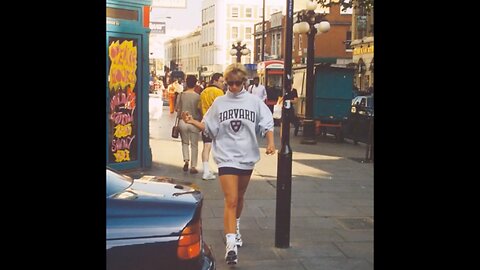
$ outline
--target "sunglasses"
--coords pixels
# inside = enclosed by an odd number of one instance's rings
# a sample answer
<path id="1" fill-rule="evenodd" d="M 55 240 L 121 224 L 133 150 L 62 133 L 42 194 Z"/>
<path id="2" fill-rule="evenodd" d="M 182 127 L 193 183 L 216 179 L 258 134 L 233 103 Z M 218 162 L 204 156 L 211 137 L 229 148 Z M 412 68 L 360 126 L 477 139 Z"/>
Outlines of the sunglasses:
<path id="1" fill-rule="evenodd" d="M 243 81 L 227 81 L 227 85 L 232 86 L 235 84 L 237 86 L 241 86 L 243 83 Z"/>

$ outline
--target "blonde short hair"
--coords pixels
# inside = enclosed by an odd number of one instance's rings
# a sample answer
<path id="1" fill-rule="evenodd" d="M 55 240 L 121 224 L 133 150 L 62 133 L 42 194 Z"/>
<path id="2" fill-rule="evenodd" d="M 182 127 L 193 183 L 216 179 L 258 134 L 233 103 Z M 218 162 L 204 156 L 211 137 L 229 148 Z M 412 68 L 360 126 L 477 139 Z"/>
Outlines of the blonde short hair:
<path id="1" fill-rule="evenodd" d="M 226 67 L 226 68 L 224 72 L 224 77 L 225 79 L 231 76 L 242 76 L 243 80 L 245 80 L 247 76 L 247 71 L 244 65 L 239 63 L 233 63 Z"/>

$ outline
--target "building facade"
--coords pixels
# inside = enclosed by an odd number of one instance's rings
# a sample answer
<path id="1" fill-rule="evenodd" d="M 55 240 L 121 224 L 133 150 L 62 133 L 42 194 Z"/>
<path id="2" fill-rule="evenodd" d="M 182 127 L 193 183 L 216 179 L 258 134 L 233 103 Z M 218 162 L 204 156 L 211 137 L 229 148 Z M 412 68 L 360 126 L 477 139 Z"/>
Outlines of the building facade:
<path id="1" fill-rule="evenodd" d="M 323 13 L 327 14 L 326 18 L 329 22 L 332 28 L 326 33 L 315 35 L 315 44 L 314 49 L 315 63 L 324 62 L 333 62 L 335 64 L 347 64 L 352 61 L 352 48 L 349 46 L 352 34 L 351 27 L 352 16 L 351 12 L 342 12 L 339 6 L 334 6 L 330 8 L 325 8 L 317 7 L 316 13 Z M 271 15 L 271 20 L 265 22 L 265 45 L 264 60 L 283 59 L 285 54 L 284 50 L 286 17 L 279 12 Z M 292 49 L 292 58 L 294 66 L 305 65 L 306 61 L 308 45 L 308 39 L 307 34 L 293 34 Z M 262 21 L 255 25 L 255 32 L 254 61 L 257 62 L 261 61 L 262 57 L 261 41 L 262 37 Z M 294 14 L 294 24 L 296 21 L 296 16 L 297 10 Z"/>
<path id="2" fill-rule="evenodd" d="M 341 10 L 340 6 L 335 5 L 329 8 L 323 8 L 318 6 L 315 12 L 326 14 L 326 18 L 330 24 L 330 30 L 325 33 L 316 33 L 314 44 L 314 49 L 315 63 L 326 62 L 336 64 L 346 64 L 352 60 L 352 50 L 349 45 L 351 38 L 351 31 L 352 13 L 348 11 L 345 12 Z M 308 45 L 308 38 L 307 34 L 294 34 L 292 47 L 293 53 L 292 57 L 295 65 L 302 65 L 306 64 Z M 294 24 L 296 20 L 296 15 L 294 15 Z"/>
<path id="3" fill-rule="evenodd" d="M 255 31 L 253 36 L 255 37 L 253 54 L 255 63 L 262 61 L 262 54 L 264 60 L 275 60 L 284 58 L 284 54 L 283 50 L 285 41 L 284 37 L 285 19 L 286 18 L 281 12 L 277 12 L 272 14 L 270 20 L 265 21 L 264 46 L 264 51 L 262 51 L 262 31 L 263 33 L 262 24 L 264 22 L 258 22 L 254 27 Z"/>
<path id="4" fill-rule="evenodd" d="M 373 93 L 374 79 L 374 22 L 373 9 L 368 14 L 364 8 L 358 8 L 353 10 L 352 31 L 353 39 L 350 46 L 353 48 L 353 61 L 356 65 L 354 84 L 359 91 L 364 92 Z"/>
<path id="5" fill-rule="evenodd" d="M 199 26 L 195 31 L 184 36 L 178 38 L 178 46 L 179 52 L 177 60 L 181 68 L 180 70 L 184 71 L 186 75 L 197 75 L 197 69 L 200 64 L 200 46 L 201 30 Z"/>
<path id="6" fill-rule="evenodd" d="M 243 44 L 252 51 L 254 46 L 254 25 L 262 20 L 262 1 L 254 0 L 203 0 L 202 5 L 202 16 L 201 53 L 200 61 L 202 65 L 206 67 L 206 74 L 223 71 L 227 65 L 236 62 L 236 56 L 230 56 L 230 50 L 237 39 L 241 39 Z M 265 0 L 265 19 L 268 20 L 271 14 L 280 11 L 285 13 L 285 1 Z M 241 61 L 244 65 L 254 63 L 254 56 L 251 52 L 249 55 L 242 56 Z"/>

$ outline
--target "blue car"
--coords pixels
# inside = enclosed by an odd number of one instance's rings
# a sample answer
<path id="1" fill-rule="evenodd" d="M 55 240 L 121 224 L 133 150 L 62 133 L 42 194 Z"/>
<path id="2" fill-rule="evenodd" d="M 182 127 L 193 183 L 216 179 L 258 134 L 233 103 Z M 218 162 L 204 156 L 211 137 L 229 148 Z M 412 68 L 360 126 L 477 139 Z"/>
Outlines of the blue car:
<path id="1" fill-rule="evenodd" d="M 212 270 L 216 268 L 213 255 L 208 245 L 203 241 L 201 213 L 203 196 L 200 192 L 186 185 L 176 183 L 168 178 L 152 177 L 148 180 L 134 179 L 107 167 L 106 174 L 106 259 L 107 269 L 114 270 L 140 269 L 145 270 L 153 269 Z"/>

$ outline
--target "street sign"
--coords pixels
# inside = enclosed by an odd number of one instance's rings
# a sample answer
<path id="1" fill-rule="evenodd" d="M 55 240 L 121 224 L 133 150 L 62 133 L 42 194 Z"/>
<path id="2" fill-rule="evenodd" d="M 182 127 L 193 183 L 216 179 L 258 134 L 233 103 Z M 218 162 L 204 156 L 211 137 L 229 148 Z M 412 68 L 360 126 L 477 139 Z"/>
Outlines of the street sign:
<path id="1" fill-rule="evenodd" d="M 151 30 L 151 33 L 162 34 L 166 34 L 166 23 L 164 22 L 150 22 L 150 26 L 149 26 Z"/>

